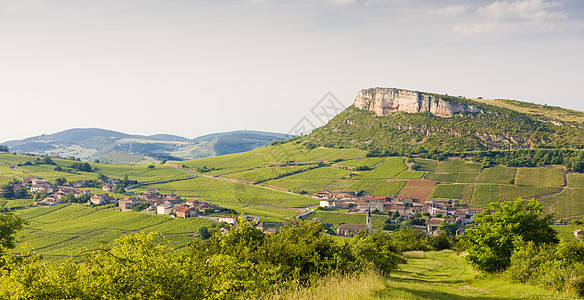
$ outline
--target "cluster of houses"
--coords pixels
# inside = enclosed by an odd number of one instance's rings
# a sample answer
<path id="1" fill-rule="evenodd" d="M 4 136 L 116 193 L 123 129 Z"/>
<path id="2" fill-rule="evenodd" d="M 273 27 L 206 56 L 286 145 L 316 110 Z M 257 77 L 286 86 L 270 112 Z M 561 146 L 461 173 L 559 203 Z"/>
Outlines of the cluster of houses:
<path id="1" fill-rule="evenodd" d="M 66 186 L 55 186 L 47 180 L 40 177 L 24 177 L 20 185 L 15 185 L 12 187 L 16 190 L 23 188 L 29 188 L 31 196 L 41 192 L 45 193 L 46 197 L 36 202 L 35 205 L 48 206 L 52 206 L 57 204 L 64 200 L 69 194 L 76 198 L 81 196 L 88 197 L 92 194 L 88 189 L 78 189 L 83 184 L 81 184 L 76 187 L 72 185 Z"/>
<path id="2" fill-rule="evenodd" d="M 381 212 L 397 212 L 404 219 L 413 219 L 416 213 L 424 214 L 429 217 L 425 226 L 415 226 L 419 229 L 429 234 L 434 234 L 438 233 L 438 226 L 443 222 L 464 225 L 473 222 L 475 215 L 483 212 L 483 208 L 473 208 L 464 204 L 460 205 L 449 199 L 432 199 L 422 202 L 418 199 L 414 198 L 399 198 L 392 196 L 382 196 L 364 195 L 360 196 L 357 191 L 336 191 L 322 190 L 314 196 L 320 200 L 320 207 L 338 209 L 349 209 L 349 212 L 361 213 L 374 211 Z M 345 233 L 344 229 L 337 233 L 338 235 L 349 236 L 355 233 L 355 230 L 362 230 L 367 228 L 358 228 L 353 224 L 344 224 L 338 227 L 343 229 L 349 225 L 355 227 L 354 230 L 349 230 Z M 397 217 L 390 217 L 392 221 L 396 221 Z"/>
<path id="3" fill-rule="evenodd" d="M 159 190 L 155 188 L 149 188 L 139 197 L 128 197 L 119 201 L 119 206 L 122 211 L 128 211 L 138 206 L 144 206 L 147 211 L 155 212 L 157 214 L 163 214 L 168 215 L 173 214 L 177 217 L 184 218 L 192 217 L 196 216 L 200 213 L 204 213 L 210 210 L 215 210 L 218 206 L 208 202 L 200 202 L 197 200 L 187 200 L 186 203 L 182 203 L 181 197 L 175 194 L 160 194 Z"/>

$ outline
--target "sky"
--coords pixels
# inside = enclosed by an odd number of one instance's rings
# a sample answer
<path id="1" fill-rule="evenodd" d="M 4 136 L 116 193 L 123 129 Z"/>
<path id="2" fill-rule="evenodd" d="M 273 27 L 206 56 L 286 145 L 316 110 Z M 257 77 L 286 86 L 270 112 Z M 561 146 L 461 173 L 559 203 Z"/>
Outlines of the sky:
<path id="1" fill-rule="evenodd" d="M 304 119 L 314 128 L 327 120 L 319 119 L 314 112 L 329 102 L 348 108 L 361 88 L 391 87 L 469 97 L 512 99 L 557 106 L 584 111 L 584 1 L 578 0 L 279 0 L 99 0 L 0 0 L 0 142 L 56 132 L 72 128 L 100 128 L 145 135 L 164 133 L 193 138 L 204 134 L 242 129 L 292 133 Z"/>

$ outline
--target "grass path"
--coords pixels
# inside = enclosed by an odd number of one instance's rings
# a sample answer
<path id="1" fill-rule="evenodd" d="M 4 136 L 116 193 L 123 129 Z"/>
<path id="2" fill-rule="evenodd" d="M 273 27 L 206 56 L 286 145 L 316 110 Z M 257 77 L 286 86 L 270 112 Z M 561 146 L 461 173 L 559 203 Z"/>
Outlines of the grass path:
<path id="1" fill-rule="evenodd" d="M 559 295 L 541 288 L 522 284 L 514 283 L 495 278 L 476 279 L 469 265 L 453 251 L 446 250 L 438 252 L 415 252 L 408 255 L 408 264 L 401 265 L 401 269 L 391 274 L 390 278 L 386 280 L 386 287 L 376 293 L 375 299 L 471 299 L 475 300 L 482 299 L 579 299 L 581 298 Z"/>

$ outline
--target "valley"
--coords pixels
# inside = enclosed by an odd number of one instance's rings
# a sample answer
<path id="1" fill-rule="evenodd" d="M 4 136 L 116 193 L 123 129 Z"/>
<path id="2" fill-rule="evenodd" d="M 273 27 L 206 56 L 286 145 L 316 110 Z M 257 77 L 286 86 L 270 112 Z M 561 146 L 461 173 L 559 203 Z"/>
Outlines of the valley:
<path id="1" fill-rule="evenodd" d="M 584 215 L 584 152 L 579 141 L 584 134 L 577 112 L 501 100 L 481 101 L 440 95 L 394 92 L 405 97 L 395 103 L 386 99 L 389 92 L 376 96 L 380 90 L 369 90 L 356 99 L 356 103 L 311 134 L 255 145 L 248 151 L 189 160 L 167 159 L 114 164 L 57 155 L 21 154 L 0 151 L 0 185 L 4 199 L 0 199 L 0 210 L 13 213 L 28 222 L 18 234 L 14 254 L 36 253 L 46 261 L 64 263 L 98 251 L 109 251 L 120 237 L 159 233 L 154 242 L 182 255 L 207 240 L 230 239 L 228 231 L 238 232 L 249 225 L 260 236 L 277 236 L 295 226 L 318 226 L 318 236 L 334 247 L 349 247 L 362 259 L 373 261 L 381 254 L 404 264 L 389 277 L 369 274 L 378 283 L 364 288 L 368 298 L 424 299 L 495 299 L 507 295 L 509 299 L 537 297 L 564 299 L 545 290 L 517 283 L 505 284 L 499 277 L 475 278 L 476 274 L 459 253 L 446 249 L 460 246 L 457 239 L 476 226 L 475 216 L 484 216 L 490 205 L 522 198 L 524 207 L 531 198 L 541 203 L 543 214 L 554 214 L 549 220 L 563 244 L 576 243 Z M 134 143 L 167 145 L 168 136 L 146 137 L 121 137 L 116 141 L 129 146 Z M 362 250 L 360 243 L 370 236 L 377 244 L 386 239 L 397 239 L 375 250 Z M 216 136 L 211 135 L 199 141 L 217 145 Z M 124 149 L 123 155 L 144 155 Z M 400 245 L 400 238 L 408 242 Z"/>

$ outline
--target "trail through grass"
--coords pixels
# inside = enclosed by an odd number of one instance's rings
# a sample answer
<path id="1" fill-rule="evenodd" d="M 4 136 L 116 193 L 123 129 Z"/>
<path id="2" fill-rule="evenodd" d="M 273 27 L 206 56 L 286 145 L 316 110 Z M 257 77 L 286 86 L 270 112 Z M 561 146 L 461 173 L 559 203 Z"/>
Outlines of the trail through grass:
<path id="1" fill-rule="evenodd" d="M 420 252 L 406 253 L 408 264 L 401 265 L 401 269 L 393 273 L 387 281 L 385 289 L 378 291 L 376 296 L 381 299 L 516 299 L 580 299 L 575 297 L 559 295 L 539 287 L 509 282 L 494 278 L 476 279 L 470 266 L 455 251 L 449 250 L 435 252 Z"/>

